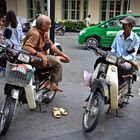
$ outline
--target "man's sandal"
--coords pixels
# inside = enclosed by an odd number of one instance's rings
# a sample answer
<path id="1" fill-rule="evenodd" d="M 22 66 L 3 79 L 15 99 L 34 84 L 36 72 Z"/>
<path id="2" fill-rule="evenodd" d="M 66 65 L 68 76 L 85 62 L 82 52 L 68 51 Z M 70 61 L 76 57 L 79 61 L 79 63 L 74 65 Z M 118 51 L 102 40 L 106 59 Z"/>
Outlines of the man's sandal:
<path id="1" fill-rule="evenodd" d="M 59 108 L 59 110 L 62 116 L 63 114 L 64 116 L 69 114 L 67 112 L 64 108 Z"/>
<path id="2" fill-rule="evenodd" d="M 58 107 L 54 107 L 52 111 L 54 119 L 55 118 L 61 118 L 61 113 Z"/>

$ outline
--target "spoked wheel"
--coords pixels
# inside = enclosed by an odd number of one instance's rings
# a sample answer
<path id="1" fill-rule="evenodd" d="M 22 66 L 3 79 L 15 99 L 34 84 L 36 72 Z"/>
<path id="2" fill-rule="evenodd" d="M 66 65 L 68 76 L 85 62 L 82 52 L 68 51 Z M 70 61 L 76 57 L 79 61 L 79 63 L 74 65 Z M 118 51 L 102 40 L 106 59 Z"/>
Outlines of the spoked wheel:
<path id="1" fill-rule="evenodd" d="M 46 90 L 43 94 L 44 98 L 43 96 L 43 102 L 48 103 L 50 103 L 52 101 L 56 94 L 56 91 L 47 90 L 46 88 Z"/>
<path id="2" fill-rule="evenodd" d="M 127 106 L 125 105 L 129 104 L 129 102 L 130 96 L 128 95 L 124 95 L 126 96 L 122 96 L 124 97 L 120 99 L 119 102 L 119 106 L 122 107 Z"/>
<path id="3" fill-rule="evenodd" d="M 91 37 L 86 40 L 86 45 L 85 43 L 86 47 L 85 49 L 88 49 L 89 45 L 91 47 L 98 47 L 99 45 L 99 44 L 98 40 L 94 37 Z"/>
<path id="4" fill-rule="evenodd" d="M 0 135 L 2 136 L 6 134 L 10 126 L 14 112 L 15 108 L 16 100 L 12 99 L 11 96 L 7 96 L 5 101 L 2 107 L 0 114 Z"/>
<path id="5" fill-rule="evenodd" d="M 101 114 L 103 110 L 104 105 L 104 101 L 103 97 L 100 92 L 98 92 L 94 94 L 92 92 L 91 94 L 88 102 L 83 115 L 82 125 L 85 132 L 89 132 L 93 131 L 96 127 L 98 123 L 101 116 Z"/>

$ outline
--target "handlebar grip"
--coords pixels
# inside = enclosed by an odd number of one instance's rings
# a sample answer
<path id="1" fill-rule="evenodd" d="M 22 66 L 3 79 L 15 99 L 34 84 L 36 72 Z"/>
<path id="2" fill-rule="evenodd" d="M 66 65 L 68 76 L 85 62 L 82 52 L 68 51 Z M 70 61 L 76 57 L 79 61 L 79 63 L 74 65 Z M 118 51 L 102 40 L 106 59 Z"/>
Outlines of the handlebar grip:
<path id="1" fill-rule="evenodd" d="M 4 49 L 8 46 L 5 45 L 0 43 L 0 47 Z"/>

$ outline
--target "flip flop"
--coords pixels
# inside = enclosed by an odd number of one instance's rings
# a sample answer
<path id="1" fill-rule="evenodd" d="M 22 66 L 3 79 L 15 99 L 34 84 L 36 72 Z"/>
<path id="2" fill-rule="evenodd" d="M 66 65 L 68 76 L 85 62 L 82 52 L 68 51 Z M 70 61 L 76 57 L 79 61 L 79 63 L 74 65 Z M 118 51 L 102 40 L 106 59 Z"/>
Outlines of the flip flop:
<path id="1" fill-rule="evenodd" d="M 54 107 L 52 110 L 53 116 L 55 118 L 61 118 L 61 113 L 58 107 Z"/>
<path id="2" fill-rule="evenodd" d="M 59 110 L 62 116 L 63 115 L 68 115 L 67 111 L 63 108 L 59 108 Z"/>

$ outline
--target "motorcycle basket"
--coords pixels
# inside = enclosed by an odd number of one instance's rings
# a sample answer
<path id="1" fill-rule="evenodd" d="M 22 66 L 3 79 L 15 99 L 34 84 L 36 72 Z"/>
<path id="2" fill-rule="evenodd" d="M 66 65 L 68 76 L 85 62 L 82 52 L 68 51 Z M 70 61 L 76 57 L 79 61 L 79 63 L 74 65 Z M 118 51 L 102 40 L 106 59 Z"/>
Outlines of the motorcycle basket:
<path id="1" fill-rule="evenodd" d="M 34 73 L 32 69 L 28 68 L 26 65 L 22 64 L 15 64 L 8 62 L 7 61 L 6 67 L 5 78 L 8 83 L 19 86 L 24 87 L 28 85 L 29 85 L 30 81 L 33 76 Z"/>

